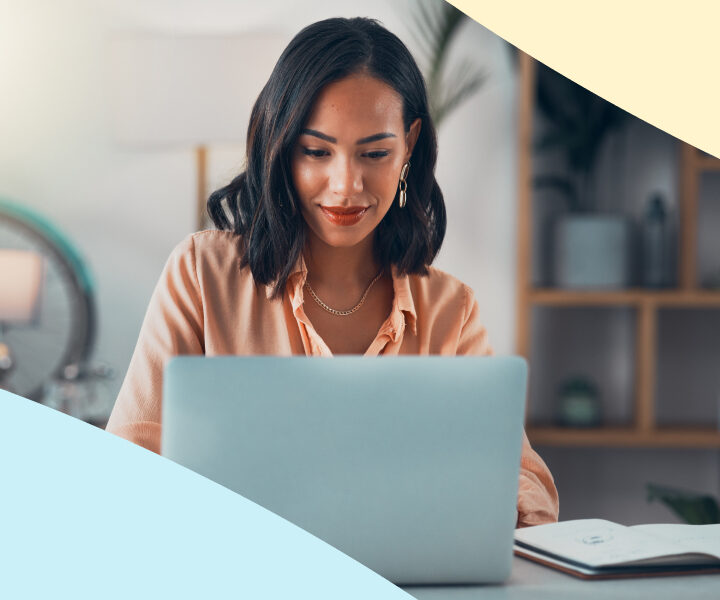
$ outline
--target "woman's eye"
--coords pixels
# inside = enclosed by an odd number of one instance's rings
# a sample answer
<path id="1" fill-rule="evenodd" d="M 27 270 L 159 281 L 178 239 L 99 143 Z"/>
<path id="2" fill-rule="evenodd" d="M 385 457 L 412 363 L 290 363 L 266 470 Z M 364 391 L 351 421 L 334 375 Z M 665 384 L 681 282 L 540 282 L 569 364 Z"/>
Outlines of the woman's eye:
<path id="1" fill-rule="evenodd" d="M 382 158 L 388 156 L 389 152 L 387 151 L 372 151 L 364 154 L 363 156 L 365 156 L 372 159 L 377 159 Z"/>
<path id="2" fill-rule="evenodd" d="M 302 147 L 303 154 L 316 158 L 320 158 L 329 154 L 327 151 L 323 150 L 313 149 Z"/>

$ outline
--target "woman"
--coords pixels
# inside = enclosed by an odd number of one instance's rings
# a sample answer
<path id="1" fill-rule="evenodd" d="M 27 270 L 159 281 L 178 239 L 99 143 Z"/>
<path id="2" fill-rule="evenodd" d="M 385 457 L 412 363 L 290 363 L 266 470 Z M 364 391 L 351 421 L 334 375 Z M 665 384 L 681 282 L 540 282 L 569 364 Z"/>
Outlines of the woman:
<path id="1" fill-rule="evenodd" d="M 169 356 L 184 354 L 255 354 L 328 356 L 335 354 L 395 355 L 400 354 L 487 354 L 491 352 L 471 289 L 430 266 L 444 238 L 446 219 L 443 197 L 434 176 L 437 149 L 435 129 L 429 115 L 425 84 L 415 62 L 401 41 L 373 20 L 357 19 L 328 19 L 305 28 L 288 44 L 255 104 L 248 129 L 246 170 L 208 199 L 208 210 L 218 230 L 189 235 L 172 253 L 152 297 L 131 363 L 107 429 L 154 451 L 160 450 L 162 370 Z M 530 525 L 557 520 L 557 493 L 548 469 L 524 439 L 518 503 L 518 525 Z"/>

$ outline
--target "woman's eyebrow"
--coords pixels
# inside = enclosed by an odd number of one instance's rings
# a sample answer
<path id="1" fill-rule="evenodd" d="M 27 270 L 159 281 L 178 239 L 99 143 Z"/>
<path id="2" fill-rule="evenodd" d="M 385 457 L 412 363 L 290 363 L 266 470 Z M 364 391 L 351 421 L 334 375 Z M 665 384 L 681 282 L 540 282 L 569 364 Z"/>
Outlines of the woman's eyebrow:
<path id="1" fill-rule="evenodd" d="M 394 138 L 397 136 L 395 134 L 387 132 L 383 132 L 381 133 L 377 133 L 367 137 L 357 140 L 356 143 L 358 145 L 372 142 L 391 137 Z"/>
<path id="2" fill-rule="evenodd" d="M 367 137 L 362 138 L 356 141 L 357 145 L 368 143 L 391 137 L 396 138 L 395 134 L 388 132 L 380 132 Z M 337 139 L 316 130 L 310 129 L 302 129 L 301 134 L 313 136 L 333 144 L 337 143 Z"/>

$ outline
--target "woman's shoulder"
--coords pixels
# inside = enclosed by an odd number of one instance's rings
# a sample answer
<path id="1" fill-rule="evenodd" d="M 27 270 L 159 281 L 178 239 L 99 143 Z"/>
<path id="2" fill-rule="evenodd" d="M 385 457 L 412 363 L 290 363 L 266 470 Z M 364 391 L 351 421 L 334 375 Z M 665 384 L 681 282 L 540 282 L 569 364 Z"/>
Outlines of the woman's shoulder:
<path id="1" fill-rule="evenodd" d="M 429 267 L 427 275 L 409 275 L 410 287 L 414 298 L 437 303 L 446 303 L 468 305 L 475 299 L 471 288 L 453 275 L 434 267 Z"/>
<path id="2" fill-rule="evenodd" d="M 193 271 L 200 278 L 207 278 L 217 274 L 226 277 L 230 276 L 242 278 L 250 276 L 249 268 L 241 268 L 242 251 L 240 238 L 232 232 L 217 230 L 204 230 L 189 234 L 179 243 L 174 248 L 169 259 L 169 263 L 184 265 Z"/>
<path id="3" fill-rule="evenodd" d="M 428 275 L 426 276 L 428 280 L 434 283 L 438 283 L 445 286 L 449 286 L 459 290 L 468 291 L 471 289 L 466 284 L 456 277 L 444 271 L 432 266 L 428 267 Z"/>
<path id="4" fill-rule="evenodd" d="M 430 267 L 426 275 L 411 275 L 407 278 L 412 299 L 412 305 L 415 309 L 417 335 L 429 339 L 428 348 L 430 353 L 463 355 L 468 354 L 488 354 L 492 352 L 488 344 L 486 330 L 480 318 L 478 303 L 471 288 L 457 278 L 441 270 Z"/>
<path id="5" fill-rule="evenodd" d="M 220 252 L 226 253 L 234 250 L 239 254 L 239 236 L 229 231 L 211 229 L 194 232 L 188 235 L 174 247 L 173 253 L 178 254 L 192 253 L 196 255 Z"/>
<path id="6" fill-rule="evenodd" d="M 237 235 L 229 231 L 213 230 L 204 230 L 189 234 L 173 248 L 171 256 L 182 257 L 189 257 L 192 261 L 199 262 L 216 261 L 221 258 L 223 263 L 231 262 L 235 259 L 240 260 L 241 256 L 240 240 Z"/>

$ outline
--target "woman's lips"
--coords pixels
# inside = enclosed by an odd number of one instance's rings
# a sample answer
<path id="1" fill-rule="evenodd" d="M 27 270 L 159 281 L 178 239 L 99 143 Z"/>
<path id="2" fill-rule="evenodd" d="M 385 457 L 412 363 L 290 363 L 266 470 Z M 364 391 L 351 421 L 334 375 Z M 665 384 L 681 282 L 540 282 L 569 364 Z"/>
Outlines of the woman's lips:
<path id="1" fill-rule="evenodd" d="M 325 217 L 333 224 L 343 226 L 350 226 L 359 222 L 370 207 L 332 207 L 320 206 L 320 208 Z"/>

